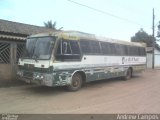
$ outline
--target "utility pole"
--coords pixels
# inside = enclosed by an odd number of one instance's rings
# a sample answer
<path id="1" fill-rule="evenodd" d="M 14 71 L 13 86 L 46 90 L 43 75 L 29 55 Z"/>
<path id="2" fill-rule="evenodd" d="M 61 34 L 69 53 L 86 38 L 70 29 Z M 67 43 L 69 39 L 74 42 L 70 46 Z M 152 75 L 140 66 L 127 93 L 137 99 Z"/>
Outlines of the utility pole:
<path id="1" fill-rule="evenodd" d="M 153 19 L 152 23 L 153 21 L 152 26 L 152 35 L 153 39 L 152 44 L 152 69 L 154 69 L 155 65 L 154 67 L 155 61 L 154 63 L 155 58 L 154 54 L 155 44 L 155 37 L 154 39 L 155 34 L 154 36 L 155 28 L 154 21 L 155 21 L 154 8 L 153 9 Z"/>

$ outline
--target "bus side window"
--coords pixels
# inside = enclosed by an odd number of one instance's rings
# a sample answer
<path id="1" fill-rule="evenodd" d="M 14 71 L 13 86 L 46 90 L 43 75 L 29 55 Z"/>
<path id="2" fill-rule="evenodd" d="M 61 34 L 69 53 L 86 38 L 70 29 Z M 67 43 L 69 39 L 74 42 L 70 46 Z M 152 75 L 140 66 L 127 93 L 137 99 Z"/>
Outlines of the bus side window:
<path id="1" fill-rule="evenodd" d="M 139 48 L 138 47 L 134 47 L 134 55 L 136 56 L 140 56 Z"/>
<path id="2" fill-rule="evenodd" d="M 126 45 L 124 45 L 124 55 L 129 55 L 129 47 Z"/>
<path id="3" fill-rule="evenodd" d="M 99 43 L 98 41 L 91 41 L 90 43 L 91 51 L 92 53 L 90 54 L 100 54 L 101 53 Z"/>
<path id="4" fill-rule="evenodd" d="M 123 49 L 121 45 L 119 44 L 115 44 L 115 52 L 116 50 L 115 54 L 119 56 L 122 55 L 123 55 Z"/>
<path id="5" fill-rule="evenodd" d="M 60 55 L 61 53 L 62 55 L 61 48 L 61 41 L 59 41 L 56 54 Z"/>
<path id="6" fill-rule="evenodd" d="M 65 54 L 71 54 L 71 50 L 70 43 L 67 41 L 63 41 L 62 44 L 62 53 Z"/>
<path id="7" fill-rule="evenodd" d="M 110 50 L 110 54 L 113 55 L 117 55 L 119 53 L 117 53 L 115 44 L 111 43 L 109 43 Z"/>
<path id="8" fill-rule="evenodd" d="M 146 56 L 146 52 L 145 48 L 142 48 L 143 57 L 144 56 Z"/>
<path id="9" fill-rule="evenodd" d="M 83 54 L 91 54 L 91 50 L 90 46 L 89 41 L 85 40 L 80 40 L 80 46 Z"/>
<path id="10" fill-rule="evenodd" d="M 127 52 L 124 45 L 120 45 L 121 52 L 121 56 L 127 55 L 126 52 Z"/>
<path id="11" fill-rule="evenodd" d="M 130 46 L 129 48 L 128 46 L 129 53 L 130 54 L 128 55 L 135 56 L 136 53 L 135 48 L 134 46 Z"/>
<path id="12" fill-rule="evenodd" d="M 100 42 L 102 50 L 102 53 L 106 55 L 107 53 L 108 55 L 107 45 L 108 44 L 104 42 Z"/>
<path id="13" fill-rule="evenodd" d="M 63 42 L 63 48 L 62 46 L 63 50 L 62 48 L 63 54 L 67 54 L 67 49 L 68 51 L 67 46 L 67 42 Z"/>
<path id="14" fill-rule="evenodd" d="M 70 41 L 70 44 L 73 56 L 75 54 L 80 54 L 80 49 L 77 41 Z"/>
<path id="15" fill-rule="evenodd" d="M 145 56 L 145 48 L 139 47 L 139 55 L 141 56 Z"/>
<path id="16" fill-rule="evenodd" d="M 56 59 L 59 60 L 66 61 L 70 61 L 79 60 L 81 58 L 80 51 L 78 43 L 78 41 L 68 40 L 61 40 L 63 41 L 59 42 L 57 50 Z"/>
<path id="17" fill-rule="evenodd" d="M 110 55 L 114 53 L 111 52 L 113 51 L 112 48 L 111 44 L 106 42 L 101 42 L 102 52 L 102 53 L 106 55 Z"/>

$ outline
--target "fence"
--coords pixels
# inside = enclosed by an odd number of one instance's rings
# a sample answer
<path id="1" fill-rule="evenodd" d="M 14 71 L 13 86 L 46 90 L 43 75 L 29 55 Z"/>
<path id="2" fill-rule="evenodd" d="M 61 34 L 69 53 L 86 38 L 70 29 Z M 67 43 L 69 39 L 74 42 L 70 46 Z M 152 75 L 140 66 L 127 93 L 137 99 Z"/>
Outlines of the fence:
<path id="1" fill-rule="evenodd" d="M 0 63 L 6 64 L 10 63 L 10 44 L 8 43 L 0 43 Z"/>
<path id="2" fill-rule="evenodd" d="M 22 55 L 24 51 L 25 44 L 17 44 L 16 59 L 16 63 L 18 63 L 18 60 Z"/>
<path id="3" fill-rule="evenodd" d="M 24 50 L 25 43 L 15 42 L 6 42 L 0 41 L 0 80 L 10 79 L 10 80 L 14 78 L 15 78 L 16 74 L 18 59 L 21 57 Z"/>

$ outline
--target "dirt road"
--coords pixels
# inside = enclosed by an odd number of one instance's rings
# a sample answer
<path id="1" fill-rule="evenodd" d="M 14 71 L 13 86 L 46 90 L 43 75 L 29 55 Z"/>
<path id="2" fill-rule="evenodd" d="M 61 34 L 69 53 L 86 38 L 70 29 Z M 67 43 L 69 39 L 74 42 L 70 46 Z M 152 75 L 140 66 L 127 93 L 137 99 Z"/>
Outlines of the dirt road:
<path id="1" fill-rule="evenodd" d="M 56 88 L 42 87 L 34 85 L 30 85 L 26 84 L 25 85 L 3 88 L 5 87 L 0 87 L 0 113 L 53 113 L 51 114 L 60 113 L 117 113 L 160 113 L 160 70 L 149 70 L 127 81 L 124 81 L 121 79 L 108 80 L 90 83 L 85 85 L 82 89 L 76 92 L 68 92 L 63 88 Z"/>

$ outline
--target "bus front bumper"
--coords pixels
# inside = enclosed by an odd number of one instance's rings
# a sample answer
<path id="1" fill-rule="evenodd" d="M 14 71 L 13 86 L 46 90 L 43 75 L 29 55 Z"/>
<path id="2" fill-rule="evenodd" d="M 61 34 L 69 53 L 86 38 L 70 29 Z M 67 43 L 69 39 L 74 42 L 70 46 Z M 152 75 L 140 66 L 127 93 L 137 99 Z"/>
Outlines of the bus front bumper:
<path id="1" fill-rule="evenodd" d="M 25 73 L 24 75 L 25 71 L 18 71 L 17 74 L 18 78 L 21 80 L 25 81 L 27 83 L 34 83 L 38 85 L 51 86 L 49 87 L 54 86 L 65 86 L 70 84 L 70 78 L 64 80 L 60 78 L 62 77 L 60 75 L 56 81 L 54 73 L 50 74 L 52 73 L 48 74 L 50 73 L 38 73 L 36 72 L 28 74 L 27 76 Z"/>

